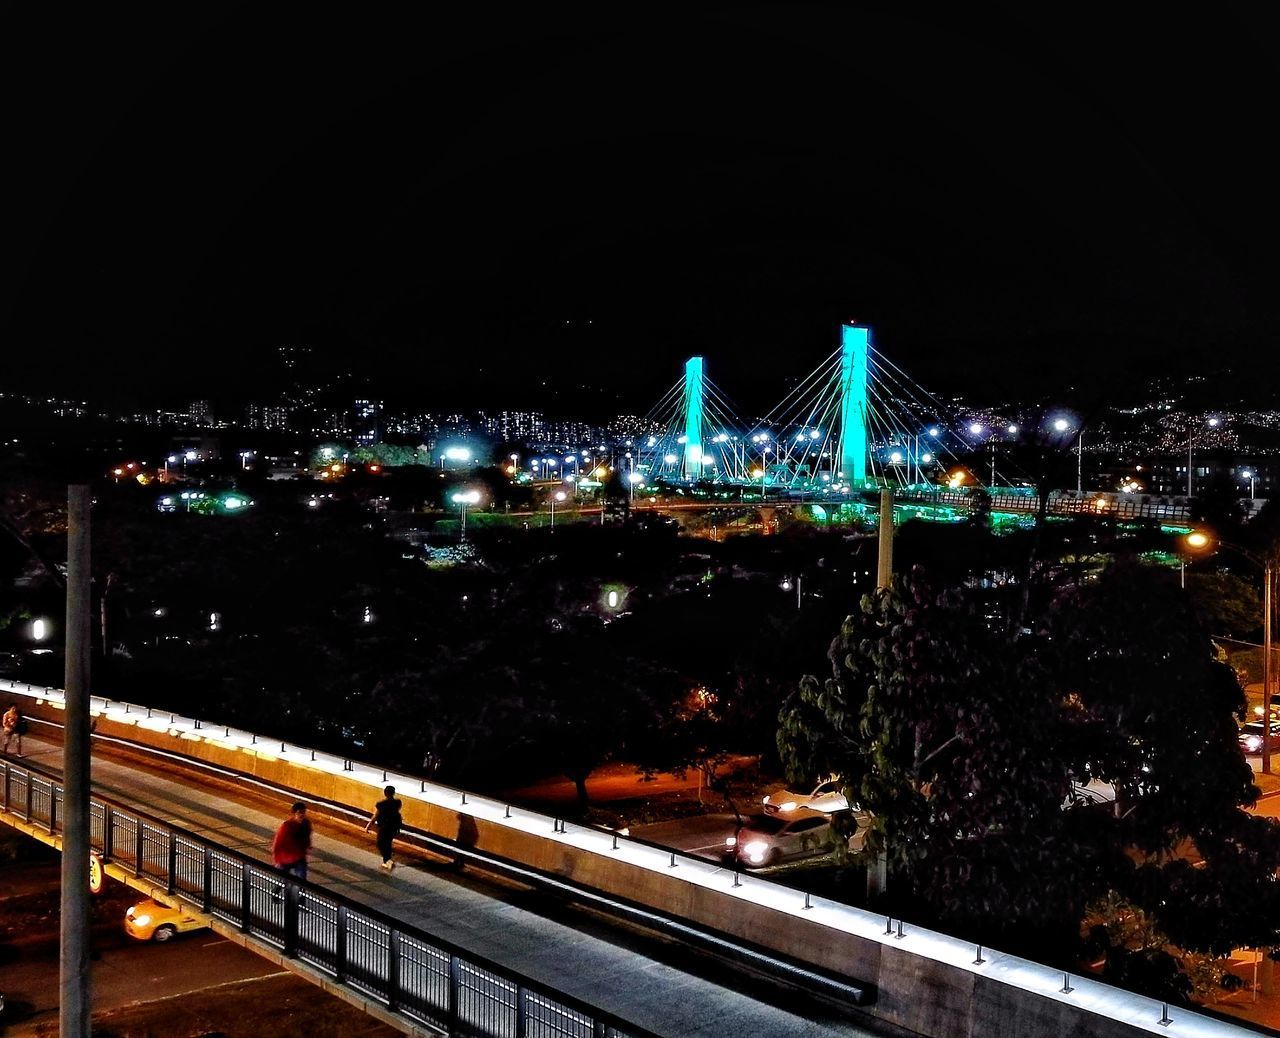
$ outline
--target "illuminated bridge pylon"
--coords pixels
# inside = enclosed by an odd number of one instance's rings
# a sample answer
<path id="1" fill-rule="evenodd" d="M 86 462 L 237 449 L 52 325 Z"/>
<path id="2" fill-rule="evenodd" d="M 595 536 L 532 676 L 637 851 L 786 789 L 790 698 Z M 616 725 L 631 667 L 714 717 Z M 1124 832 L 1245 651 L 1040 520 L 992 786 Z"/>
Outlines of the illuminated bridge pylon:
<path id="1" fill-rule="evenodd" d="M 704 361 L 700 355 L 686 360 L 683 400 L 684 426 L 683 474 L 686 479 L 693 481 L 702 478 L 705 460 L 703 454 L 704 394 Z"/>
<path id="2" fill-rule="evenodd" d="M 868 449 L 867 420 L 867 359 L 869 340 L 869 328 L 843 324 L 840 378 L 840 421 L 839 454 L 840 476 L 857 487 L 866 486 Z"/>

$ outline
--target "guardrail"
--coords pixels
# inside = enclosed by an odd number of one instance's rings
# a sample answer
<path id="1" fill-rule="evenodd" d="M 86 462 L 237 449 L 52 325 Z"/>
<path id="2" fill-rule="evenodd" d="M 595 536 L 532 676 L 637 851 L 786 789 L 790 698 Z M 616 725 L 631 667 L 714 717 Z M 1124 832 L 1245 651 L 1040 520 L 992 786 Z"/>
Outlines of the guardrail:
<path id="1" fill-rule="evenodd" d="M 340 984 L 386 1005 L 390 1011 L 449 1034 L 493 1038 L 657 1038 L 653 1033 L 527 978 L 440 938 L 307 882 L 271 869 L 246 856 L 96 793 L 90 799 L 90 845 L 107 859 L 164 885 L 169 893 L 234 926 L 250 938 L 324 972 Z M 51 837 L 61 832 L 64 788 L 53 775 L 4 761 L 1 804 L 5 813 L 45 828 Z"/>

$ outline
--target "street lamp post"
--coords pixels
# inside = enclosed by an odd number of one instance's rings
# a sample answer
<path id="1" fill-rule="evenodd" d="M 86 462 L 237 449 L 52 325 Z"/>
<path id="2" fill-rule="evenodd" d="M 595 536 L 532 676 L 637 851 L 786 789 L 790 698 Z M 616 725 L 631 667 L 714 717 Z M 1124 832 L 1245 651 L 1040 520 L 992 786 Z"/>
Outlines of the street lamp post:
<path id="1" fill-rule="evenodd" d="M 1261 568 L 1263 572 L 1264 625 L 1263 648 L 1263 708 L 1261 747 L 1261 769 L 1264 774 L 1271 774 L 1271 692 L 1275 669 L 1273 659 L 1273 629 L 1272 618 L 1276 568 L 1274 554 L 1268 554 L 1261 557 L 1235 544 L 1215 539 L 1200 531 L 1194 531 L 1185 537 L 1185 542 L 1191 549 L 1206 549 L 1215 543 L 1219 546 L 1230 549 Z"/>
<path id="2" fill-rule="evenodd" d="M 460 541 L 465 540 L 467 506 L 477 504 L 480 499 L 480 493 L 474 490 L 452 494 L 452 501 L 460 506 Z"/>
<path id="3" fill-rule="evenodd" d="M 1251 501 L 1255 499 L 1255 493 L 1256 473 L 1251 470 L 1246 470 L 1241 472 L 1241 476 L 1248 479 L 1250 483 L 1250 499 Z"/>
<path id="4" fill-rule="evenodd" d="M 1083 429 L 1081 429 L 1078 435 L 1077 454 L 1077 494 L 1082 493 L 1082 457 Z"/>
<path id="5" fill-rule="evenodd" d="M 556 490 L 550 497 L 550 527 L 554 530 L 555 520 L 555 506 L 557 501 L 563 502 L 566 496 L 563 490 Z"/>

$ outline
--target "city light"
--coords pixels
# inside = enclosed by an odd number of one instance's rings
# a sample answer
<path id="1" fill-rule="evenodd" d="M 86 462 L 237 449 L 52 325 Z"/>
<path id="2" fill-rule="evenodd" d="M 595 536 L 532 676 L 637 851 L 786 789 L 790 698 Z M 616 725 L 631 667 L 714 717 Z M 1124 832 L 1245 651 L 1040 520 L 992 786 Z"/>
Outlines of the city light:
<path id="1" fill-rule="evenodd" d="M 451 446 L 445 450 L 444 454 L 447 459 L 453 461 L 468 461 L 471 457 L 471 452 L 468 448 L 460 446 Z"/>
<path id="2" fill-rule="evenodd" d="M 1065 431 L 1070 428 L 1070 424 L 1065 418 L 1059 418 L 1053 421 L 1053 427 L 1056 431 L 1061 432 Z"/>
<path id="3" fill-rule="evenodd" d="M 31 636 L 33 640 L 39 642 L 45 640 L 49 633 L 47 622 L 42 618 L 36 618 L 31 625 Z"/>

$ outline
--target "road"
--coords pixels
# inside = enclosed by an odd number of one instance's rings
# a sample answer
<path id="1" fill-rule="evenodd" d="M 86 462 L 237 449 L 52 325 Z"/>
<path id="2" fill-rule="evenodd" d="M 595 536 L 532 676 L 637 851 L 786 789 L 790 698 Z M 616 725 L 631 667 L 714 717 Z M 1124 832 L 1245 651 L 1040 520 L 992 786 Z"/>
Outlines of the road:
<path id="1" fill-rule="evenodd" d="M 129 1007 L 140 1007 L 229 985 L 283 975 L 278 966 L 207 930 L 179 936 L 167 944 L 143 943 L 128 939 L 120 925 L 124 906 L 138 899 L 122 887 L 110 884 L 114 889 L 108 914 L 117 924 L 111 928 L 96 927 L 91 947 L 91 988 L 95 1015 Z M 41 927 L 22 934 L 11 944 L 0 944 L 0 988 L 5 996 L 7 1027 L 0 1026 L 6 1038 L 35 1035 L 56 1025 L 59 1003 L 59 981 L 56 914 Z M 60 862 L 18 860 L 0 865 L 0 911 L 16 916 L 21 910 L 9 906 L 39 903 L 56 905 L 60 880 Z M 309 988 L 309 999 L 318 1014 L 330 1014 L 346 1006 Z M 172 1014 L 171 1006 L 154 1005 L 157 1020 Z"/>

